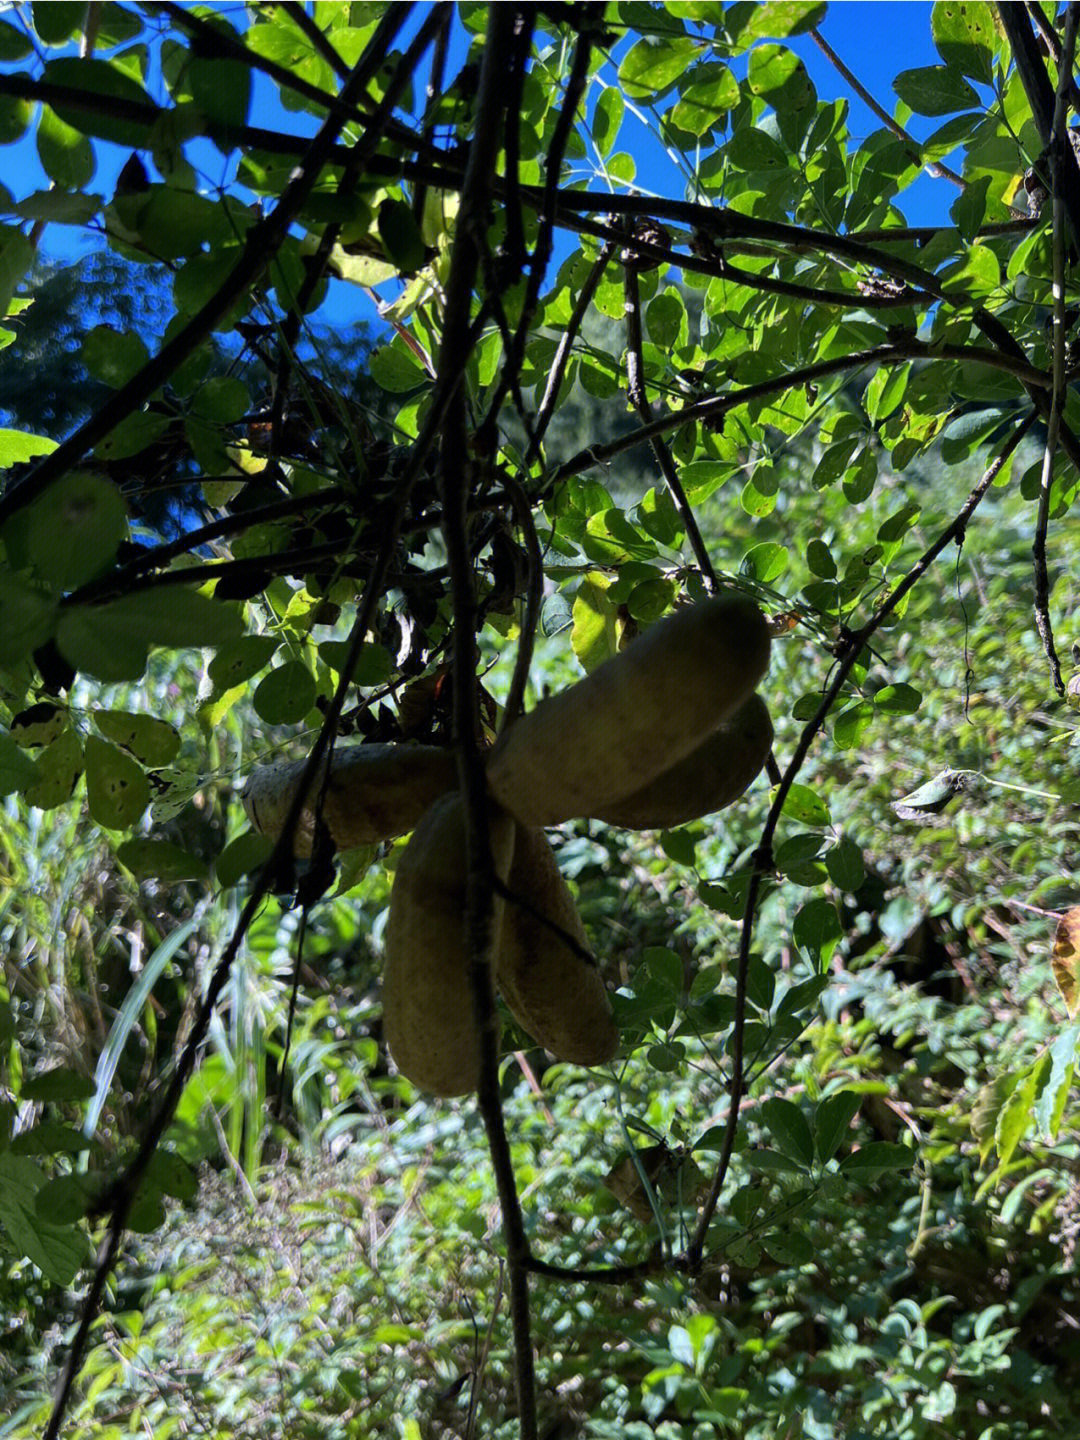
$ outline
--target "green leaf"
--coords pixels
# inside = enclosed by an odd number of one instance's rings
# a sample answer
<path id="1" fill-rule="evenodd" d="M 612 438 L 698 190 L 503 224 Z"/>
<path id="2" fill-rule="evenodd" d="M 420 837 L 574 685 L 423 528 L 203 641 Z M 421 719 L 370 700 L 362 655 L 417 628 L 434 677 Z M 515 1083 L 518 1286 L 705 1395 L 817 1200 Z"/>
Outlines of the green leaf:
<path id="1" fill-rule="evenodd" d="M 20 1099 L 27 1101 L 50 1102 L 75 1102 L 87 1099 L 95 1092 L 93 1082 L 85 1075 L 68 1067 L 56 1066 L 25 1078 L 20 1089 Z"/>
<path id="2" fill-rule="evenodd" d="M 851 1124 L 860 1107 L 862 1097 L 856 1091 L 842 1090 L 821 1100 L 816 1107 L 814 1122 L 815 1151 L 819 1162 L 824 1164 L 834 1155 L 849 1133 Z"/>
<path id="3" fill-rule="evenodd" d="M 108 829 L 127 829 L 140 818 L 150 801 L 150 787 L 148 779 L 139 764 L 117 746 L 90 735 L 86 740 L 85 755 L 88 805 L 91 816 L 101 826 Z"/>
<path id="4" fill-rule="evenodd" d="M 790 788 L 784 803 L 783 812 L 787 817 L 801 823 L 822 828 L 830 824 L 830 813 L 827 805 L 816 789 L 808 785 L 795 782 Z"/>
<path id="5" fill-rule="evenodd" d="M 154 645 L 175 648 L 216 646 L 235 638 L 243 626 L 237 609 L 182 587 L 167 587 L 135 594 L 100 605 L 78 605 L 63 609 L 57 631 L 57 642 L 61 652 L 76 669 L 106 681 L 138 680 L 144 671 L 148 647 Z"/>
<path id="6" fill-rule="evenodd" d="M 589 671 L 616 653 L 618 640 L 617 607 L 607 593 L 610 583 L 606 577 L 591 571 L 583 580 L 574 599 L 572 610 L 573 624 L 571 643 L 574 653 L 585 670 Z"/>
<path id="7" fill-rule="evenodd" d="M 32 783 L 24 787 L 24 798 L 30 806 L 42 809 L 53 809 L 69 800 L 84 769 L 82 746 L 76 731 L 68 729 L 49 745 L 35 762 L 35 777 Z"/>
<path id="8" fill-rule="evenodd" d="M 247 123 L 251 103 L 252 67 L 243 61 L 199 55 L 191 58 L 184 76 L 186 85 L 199 111 L 208 118 L 226 126 L 240 126 Z"/>
<path id="9" fill-rule="evenodd" d="M 31 7 L 33 26 L 40 39 L 48 46 L 62 46 L 68 42 L 84 20 L 86 12 L 81 0 L 35 0 Z"/>
<path id="10" fill-rule="evenodd" d="M 977 0 L 939 0 L 932 8 L 931 27 L 934 43 L 945 64 L 984 84 L 993 83 L 993 56 L 1000 43 L 991 8 Z"/>
<path id="11" fill-rule="evenodd" d="M 241 381 L 232 377 L 222 376 L 209 379 L 197 391 L 192 400 L 192 413 L 205 420 L 220 424 L 230 424 L 243 418 L 250 407 L 250 396 L 246 385 Z"/>
<path id="12" fill-rule="evenodd" d="M 7 226 L 0 226 L 0 315 L 7 315 L 12 304 L 12 298 L 17 287 L 21 284 L 34 262 L 35 252 L 30 240 L 20 230 Z"/>
<path id="13" fill-rule="evenodd" d="M 819 0 L 767 0 L 767 3 L 756 3 L 748 6 L 748 20 L 739 33 L 740 44 L 746 48 L 751 41 L 764 38 L 782 39 L 807 32 L 820 24 L 826 13 L 826 5 Z"/>
<path id="14" fill-rule="evenodd" d="M 719 61 L 696 65 L 690 73 L 689 82 L 679 89 L 677 101 L 669 113 L 671 124 L 693 136 L 702 136 L 723 123 L 727 114 L 738 105 L 740 96 L 738 81 L 728 68 Z"/>
<path id="15" fill-rule="evenodd" d="M 863 735 L 873 720 L 875 709 L 873 702 L 861 700 L 849 706 L 838 715 L 833 723 L 833 736 L 835 744 L 841 749 L 852 749 L 858 746 Z"/>
<path id="16" fill-rule="evenodd" d="M 848 893 L 853 893 L 861 887 L 865 878 L 865 866 L 860 848 L 850 837 L 844 836 L 826 854 L 825 861 L 829 876 L 837 888 Z"/>
<path id="17" fill-rule="evenodd" d="M 13 1138 L 10 1149 L 13 1154 L 33 1155 L 56 1154 L 76 1154 L 87 1149 L 91 1142 L 82 1132 L 55 1121 L 40 1121 L 29 1129 L 21 1132 Z"/>
<path id="18" fill-rule="evenodd" d="M 36 764 L 9 735 L 0 735 L 0 795 L 5 795 L 23 789 L 32 782 L 36 774 Z"/>
<path id="19" fill-rule="evenodd" d="M 620 89 L 632 99 L 658 99 L 676 84 L 701 52 L 703 44 L 686 35 L 670 36 L 655 36 L 647 35 L 635 43 L 620 64 L 618 75 Z"/>
<path id="20" fill-rule="evenodd" d="M 42 111 L 36 134 L 36 145 L 42 166 L 51 181 L 62 189 L 77 191 L 89 183 L 95 173 L 96 165 L 93 149 L 85 135 L 60 119 L 52 109 L 45 107 Z"/>
<path id="21" fill-rule="evenodd" d="M 45 1182 L 45 1176 L 31 1159 L 6 1152 L 0 1154 L 0 1224 L 19 1253 L 26 1256 L 54 1284 L 66 1287 L 89 1257 L 89 1248 L 86 1236 L 80 1230 L 56 1226 L 41 1218 L 36 1212 L 35 1196 Z"/>
<path id="22" fill-rule="evenodd" d="M 97 710 L 93 715 L 95 725 L 107 739 L 130 753 L 142 764 L 153 770 L 169 764 L 176 758 L 181 746 L 180 734 L 172 724 L 144 713 Z"/>
<path id="23" fill-rule="evenodd" d="M 829 547 L 818 538 L 811 538 L 807 544 L 806 555 L 807 566 L 812 573 L 824 579 L 834 579 L 837 574 L 837 568 L 835 560 Z"/>
<path id="24" fill-rule="evenodd" d="M 789 554 L 785 547 L 776 542 L 764 542 L 749 549 L 741 561 L 740 572 L 753 578 L 762 584 L 770 584 L 787 570 L 789 562 Z"/>
<path id="25" fill-rule="evenodd" d="M 19 582 L 8 572 L 0 571 L 0 666 L 10 666 L 29 655 L 49 638 L 55 627 L 57 610 L 55 598 Z"/>
<path id="26" fill-rule="evenodd" d="M 890 1171 L 910 1169 L 914 1165 L 915 1153 L 904 1145 L 888 1142 L 875 1141 L 867 1144 L 843 1158 L 840 1163 L 840 1170 L 848 1178 L 862 1182 L 869 1182 Z"/>
<path id="27" fill-rule="evenodd" d="M 391 393 L 407 393 L 426 383 L 429 378 L 421 366 L 419 358 L 400 340 L 396 339 L 389 344 L 378 347 L 369 356 L 369 369 L 371 376 L 379 387 Z"/>
<path id="28" fill-rule="evenodd" d="M 397 200 L 385 200 L 379 208 L 377 226 L 379 234 L 388 256 L 401 274 L 410 275 L 420 269 L 425 261 L 426 251 L 420 228 L 408 203 Z"/>
<path id="29" fill-rule="evenodd" d="M 82 357 L 88 371 L 93 377 L 114 388 L 123 385 L 146 364 L 150 357 L 148 347 L 141 337 L 134 331 L 121 332 L 108 325 L 99 325 L 90 330 L 83 340 Z"/>
<path id="30" fill-rule="evenodd" d="M 223 692 L 242 684 L 263 669 L 270 661 L 281 643 L 277 637 L 266 635 L 246 635 L 220 649 L 208 665 L 208 674 L 217 692 Z"/>
<path id="31" fill-rule="evenodd" d="M 915 114 L 930 116 L 947 115 L 957 111 L 975 108 L 979 105 L 979 97 L 971 85 L 957 72 L 941 64 L 901 71 L 894 80 L 893 89 Z"/>
<path id="32" fill-rule="evenodd" d="M 887 714 L 911 714 L 918 710 L 922 700 L 922 695 L 918 690 L 907 684 L 885 685 L 874 694 L 873 703 L 876 709 Z"/>
<path id="33" fill-rule="evenodd" d="M 235 886 L 244 876 L 259 870 L 268 858 L 273 848 L 273 843 L 270 838 L 251 830 L 237 837 L 226 846 L 215 862 L 214 871 L 218 884 L 224 888 Z"/>
<path id="34" fill-rule="evenodd" d="M 169 841 L 144 838 L 136 838 L 124 842 L 117 849 L 117 859 L 140 880 L 155 879 L 167 884 L 205 880 L 208 874 L 206 862 Z"/>
<path id="35" fill-rule="evenodd" d="M 32 51 L 33 47 L 32 42 L 23 30 L 4 21 L 0 21 L 0 62 L 18 61 L 26 58 Z"/>
<path id="36" fill-rule="evenodd" d="M 252 698 L 253 707 L 260 718 L 270 725 L 295 725 L 302 721 L 314 705 L 316 693 L 315 679 L 308 667 L 299 661 L 288 661 L 272 669 L 259 683 Z"/>
<path id="37" fill-rule="evenodd" d="M 644 535 L 631 524 L 622 510 L 614 507 L 589 516 L 581 545 L 588 558 L 598 564 L 610 567 L 619 566 L 629 560 L 649 560 L 655 558 L 658 549 L 650 536 Z"/>
<path id="38" fill-rule="evenodd" d="M 110 568 L 127 530 L 126 507 L 118 489 L 108 479 L 88 473 L 73 472 L 56 481 L 28 510 L 23 537 L 28 557 L 42 579 L 58 590 L 67 591 L 86 583 Z"/>
<path id="39" fill-rule="evenodd" d="M 820 897 L 809 901 L 797 912 L 793 924 L 793 936 L 795 943 L 816 958 L 824 965 L 831 957 L 843 933 L 839 915 L 832 901 Z"/>
<path id="40" fill-rule="evenodd" d="M 593 115 L 591 133 L 593 141 L 602 159 L 609 155 L 617 139 L 624 115 L 625 103 L 621 93 L 615 86 L 608 86 L 601 93 L 597 101 Z"/>
<path id="41" fill-rule="evenodd" d="M 63 58 L 47 62 L 44 68 L 44 78 L 48 82 L 91 95 L 137 103 L 145 107 L 148 115 L 153 113 L 151 99 L 140 85 L 111 61 L 93 58 Z M 57 102 L 52 106 L 63 121 L 85 135 L 93 136 L 135 149 L 146 145 L 148 126 L 112 114 L 106 104 L 96 111 Z"/>
<path id="42" fill-rule="evenodd" d="M 169 415 L 149 410 L 141 410 L 130 415 L 116 426 L 94 449 L 94 456 L 100 460 L 118 461 L 140 454 L 161 437 L 171 423 Z"/>

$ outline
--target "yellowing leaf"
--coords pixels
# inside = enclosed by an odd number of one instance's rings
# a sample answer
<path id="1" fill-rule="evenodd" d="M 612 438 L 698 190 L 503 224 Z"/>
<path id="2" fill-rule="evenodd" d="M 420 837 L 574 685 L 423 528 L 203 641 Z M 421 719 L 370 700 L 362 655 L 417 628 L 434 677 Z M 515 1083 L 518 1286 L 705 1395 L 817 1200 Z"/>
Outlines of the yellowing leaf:
<path id="1" fill-rule="evenodd" d="M 1080 906 L 1070 908 L 1059 920 L 1053 946 L 1052 967 L 1054 978 L 1066 1007 L 1069 1018 L 1074 1019 L 1080 1009 Z"/>

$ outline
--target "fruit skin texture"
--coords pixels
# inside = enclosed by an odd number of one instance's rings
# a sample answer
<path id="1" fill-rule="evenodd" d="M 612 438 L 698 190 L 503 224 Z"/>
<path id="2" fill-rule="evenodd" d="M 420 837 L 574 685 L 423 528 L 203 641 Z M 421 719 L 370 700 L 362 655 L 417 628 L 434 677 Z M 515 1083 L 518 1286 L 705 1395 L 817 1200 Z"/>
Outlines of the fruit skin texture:
<path id="1" fill-rule="evenodd" d="M 412 831 L 435 800 L 458 785 L 454 755 L 449 749 L 418 745 L 366 744 L 335 749 L 322 815 L 337 850 L 384 841 Z M 244 808 L 256 831 L 277 838 L 302 778 L 306 761 L 259 767 L 250 775 L 243 797 Z M 325 770 L 321 768 L 313 781 L 294 836 L 294 855 L 305 858 L 311 855 L 314 830 L 314 807 Z"/>
<path id="2" fill-rule="evenodd" d="M 614 1056 L 620 1037 L 599 969 L 564 941 L 558 932 L 542 922 L 540 914 L 576 941 L 580 950 L 589 953 L 589 944 L 576 904 L 559 870 L 550 845 L 542 829 L 517 826 L 513 859 L 507 883 L 510 894 L 523 897 L 532 910 L 507 899 L 500 940 L 495 957 L 495 977 L 500 991 L 517 1022 L 542 1045 L 562 1060 L 583 1065 L 599 1065 Z"/>
<path id="3" fill-rule="evenodd" d="M 656 777 L 681 761 L 748 700 L 769 664 L 770 636 L 766 620 L 752 600 L 732 592 L 674 612 L 576 684 L 545 701 L 513 723 L 489 757 L 487 770 L 490 794 L 525 826 L 554 825 L 573 817 L 592 816 L 650 784 Z"/>
<path id="4" fill-rule="evenodd" d="M 465 919 L 467 871 L 465 816 L 460 795 L 450 794 L 435 802 L 421 820 L 401 857 L 395 875 L 386 930 L 383 1011 L 385 1040 L 398 1069 L 420 1088 L 443 1098 L 475 1092 L 478 1084 L 480 1051 L 470 976 L 470 958 Z M 495 872 L 505 882 L 509 872 L 514 845 L 514 822 L 503 812 L 493 809 L 490 819 L 490 836 Z M 497 948 L 505 903 L 496 895 L 494 906 L 494 941 Z"/>
<path id="5" fill-rule="evenodd" d="M 723 809 L 740 797 L 762 770 L 772 747 L 773 727 L 765 701 L 755 694 L 690 754 L 641 789 L 594 812 L 594 817 L 609 824 L 632 829 L 669 829 Z"/>

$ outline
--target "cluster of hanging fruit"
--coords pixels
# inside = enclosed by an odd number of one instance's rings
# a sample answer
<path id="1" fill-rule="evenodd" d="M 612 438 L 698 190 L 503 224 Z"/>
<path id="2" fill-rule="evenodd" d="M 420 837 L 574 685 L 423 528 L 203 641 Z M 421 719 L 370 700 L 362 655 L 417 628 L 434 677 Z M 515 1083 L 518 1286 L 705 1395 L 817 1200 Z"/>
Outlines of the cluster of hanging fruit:
<path id="1" fill-rule="evenodd" d="M 582 1065 L 602 1064 L 616 1052 L 619 1037 L 605 988 L 574 902 L 542 827 L 585 816 L 626 828 L 671 828 L 723 808 L 741 796 L 767 761 L 773 734 L 768 709 L 754 690 L 768 668 L 770 628 L 755 604 L 734 592 L 677 610 L 576 684 L 541 703 L 506 729 L 486 758 L 490 849 L 500 886 L 494 900 L 493 970 L 496 985 L 518 1024 L 557 1058 Z M 466 929 L 466 820 L 452 751 L 432 746 L 367 744 L 335 751 L 327 784 L 315 776 L 293 841 L 296 855 L 311 854 L 317 796 L 323 791 L 322 819 L 337 850 L 412 833 L 395 875 L 386 934 L 383 993 L 384 1031 L 398 1069 L 423 1090 L 445 1097 L 476 1090 L 480 1048 L 469 978 L 470 955 Z M 303 778 L 304 762 L 256 769 L 244 790 L 244 806 L 256 830 L 277 837 Z"/>

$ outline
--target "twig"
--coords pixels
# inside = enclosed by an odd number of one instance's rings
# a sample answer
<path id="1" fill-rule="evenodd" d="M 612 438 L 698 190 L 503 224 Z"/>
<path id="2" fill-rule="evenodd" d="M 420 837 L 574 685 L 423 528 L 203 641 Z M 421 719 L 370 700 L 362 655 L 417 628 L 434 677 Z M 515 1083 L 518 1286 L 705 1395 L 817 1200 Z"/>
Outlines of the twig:
<path id="1" fill-rule="evenodd" d="M 530 466 L 538 456 L 541 443 L 554 414 L 559 392 L 574 343 L 608 263 L 614 254 L 616 243 L 612 238 L 603 245 L 578 296 L 567 325 L 560 336 L 534 426 L 534 441 L 526 455 L 526 467 Z"/>
<path id="2" fill-rule="evenodd" d="M 651 424 L 652 411 L 645 387 L 640 295 L 636 266 L 632 262 L 624 264 L 624 286 L 627 345 L 626 367 L 628 395 L 644 426 Z M 670 451 L 661 435 L 655 435 L 649 441 L 676 508 L 682 520 L 700 571 L 713 594 L 718 591 L 718 580 L 692 508 L 689 504 Z"/>
<path id="3" fill-rule="evenodd" d="M 810 31 L 812 39 L 863 102 L 908 149 L 911 157 L 935 178 L 944 178 L 964 191 L 966 184 L 963 179 L 949 167 L 939 162 L 924 162 L 920 145 L 876 100 L 830 46 L 818 29 L 814 28 Z"/>
<path id="4" fill-rule="evenodd" d="M 1013 432 L 1000 454 L 975 485 L 956 516 L 888 595 L 864 626 L 851 636 L 815 714 L 805 725 L 794 753 L 778 785 L 756 849 L 745 900 L 736 973 L 735 1014 L 731 1046 L 731 1074 L 729 1084 L 729 1107 L 722 1149 L 712 1183 L 690 1243 L 683 1258 L 689 1273 L 697 1273 L 701 1268 L 708 1231 L 730 1167 L 745 1084 L 743 1069 L 743 1047 L 748 974 L 754 921 L 761 882 L 772 863 L 772 843 L 787 796 L 850 673 L 870 639 L 951 540 L 962 541 L 968 521 L 1005 464 L 1031 428 L 1035 417 L 1031 415 Z"/>
<path id="5" fill-rule="evenodd" d="M 522 710 L 543 594 L 543 561 L 530 504 L 522 487 L 509 474 L 503 473 L 503 483 L 524 541 L 528 570 L 526 591 L 514 668 L 504 710 L 503 730 L 513 724 Z"/>
<path id="6" fill-rule="evenodd" d="M 514 43 L 515 6 L 490 6 L 476 108 L 476 118 L 446 288 L 446 305 L 437 381 L 447 392 L 441 451 L 440 486 L 454 620 L 453 675 L 453 720 L 466 820 L 467 879 L 465 917 L 474 1008 L 480 1039 L 479 1106 L 484 1123 L 499 1196 L 507 1255 L 520 1440 L 538 1440 L 535 1375 L 531 1328 L 527 1242 L 499 1094 L 497 1024 L 491 965 L 493 938 L 494 890 L 485 775 L 476 735 L 476 603 L 466 518 L 471 483 L 466 402 L 462 381 L 469 345 L 472 292 L 480 264 L 479 236 L 487 230 L 491 184 L 502 128 L 505 68 Z"/>
<path id="7" fill-rule="evenodd" d="M 1056 648 L 1049 608 L 1050 587 L 1046 549 L 1054 476 L 1054 465 L 1067 393 L 1065 369 L 1066 339 L 1065 309 L 1066 255 L 1063 157 L 1066 149 L 1071 149 L 1067 129 L 1069 91 L 1080 7 L 1074 3 L 1068 5 L 1053 118 L 1051 140 L 1053 305 L 1052 354 L 1053 390 L 1041 471 L 1038 505 L 1032 550 L 1034 573 L 1034 606 L 1036 625 L 1050 668 L 1052 682 L 1058 695 L 1064 695 L 1066 689 Z"/>

